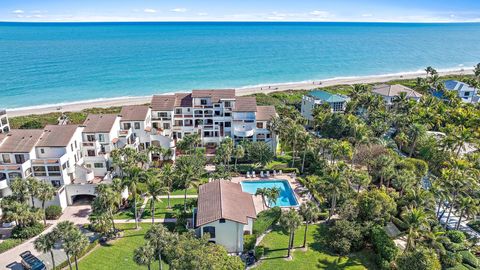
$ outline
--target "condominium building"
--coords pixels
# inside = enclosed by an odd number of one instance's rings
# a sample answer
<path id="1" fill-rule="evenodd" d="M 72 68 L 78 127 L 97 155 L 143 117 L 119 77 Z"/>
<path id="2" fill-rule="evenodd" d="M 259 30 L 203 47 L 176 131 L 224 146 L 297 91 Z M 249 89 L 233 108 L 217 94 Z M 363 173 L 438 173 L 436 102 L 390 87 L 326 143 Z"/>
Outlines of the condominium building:
<path id="1" fill-rule="evenodd" d="M 0 109 L 0 133 L 7 133 L 10 129 L 9 122 L 6 110 L 4 109 Z"/>
<path id="2" fill-rule="evenodd" d="M 120 114 L 120 122 L 121 130 L 125 132 L 125 131 L 132 130 L 133 134 L 133 138 L 138 138 L 139 142 L 139 150 L 143 150 L 147 149 L 150 145 L 151 139 L 150 135 L 152 130 L 151 111 L 150 107 L 146 105 L 133 105 L 131 106 L 126 106 L 122 107 Z"/>
<path id="3" fill-rule="evenodd" d="M 196 133 L 200 134 L 202 144 L 209 149 L 214 149 L 221 141 L 227 137 L 233 138 L 237 142 L 245 140 L 254 141 L 264 141 L 276 148 L 276 139 L 272 135 L 268 129 L 268 123 L 276 114 L 274 106 L 257 106 L 255 97 L 237 97 L 234 89 L 225 89 L 223 90 L 193 90 L 192 93 L 182 93 L 171 95 L 159 95 L 153 96 L 151 104 L 152 110 L 152 132 L 163 136 L 169 138 L 174 141 L 180 140 L 185 136 L 189 134 Z"/>

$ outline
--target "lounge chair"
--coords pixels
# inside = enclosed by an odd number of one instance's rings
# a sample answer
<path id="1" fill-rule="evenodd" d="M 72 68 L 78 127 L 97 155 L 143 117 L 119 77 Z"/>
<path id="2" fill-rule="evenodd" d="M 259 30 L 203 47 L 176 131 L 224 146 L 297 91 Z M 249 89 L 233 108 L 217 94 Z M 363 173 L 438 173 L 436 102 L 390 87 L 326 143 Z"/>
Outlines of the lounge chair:
<path id="1" fill-rule="evenodd" d="M 275 177 L 277 174 L 276 170 L 273 170 L 273 176 Z"/>
<path id="2" fill-rule="evenodd" d="M 252 171 L 252 178 L 256 178 L 256 176 L 255 171 Z"/>
<path id="3" fill-rule="evenodd" d="M 279 170 L 279 173 L 280 175 L 283 174 L 282 170 Z"/>
<path id="4" fill-rule="evenodd" d="M 264 176 L 264 172 L 262 170 L 260 173 L 260 177 L 263 178 Z"/>
<path id="5" fill-rule="evenodd" d="M 266 177 L 269 178 L 270 176 L 270 171 L 267 171 L 266 173 Z"/>
<path id="6" fill-rule="evenodd" d="M 251 172 L 247 171 L 246 176 L 246 178 L 250 178 L 250 173 Z"/>

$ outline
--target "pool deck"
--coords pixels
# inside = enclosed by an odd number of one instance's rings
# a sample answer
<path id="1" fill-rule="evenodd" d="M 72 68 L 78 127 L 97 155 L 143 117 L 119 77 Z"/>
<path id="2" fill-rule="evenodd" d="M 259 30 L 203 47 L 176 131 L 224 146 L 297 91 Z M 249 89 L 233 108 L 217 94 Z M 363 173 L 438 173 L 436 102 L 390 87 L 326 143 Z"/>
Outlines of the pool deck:
<path id="1" fill-rule="evenodd" d="M 261 178 L 258 176 L 255 178 L 247 178 L 244 176 L 234 177 L 231 181 L 235 183 L 239 183 L 243 181 L 252 181 L 257 180 L 264 181 L 273 180 L 271 181 L 280 180 L 287 180 L 289 183 L 293 191 L 299 205 L 304 203 L 310 200 L 308 194 L 302 194 L 302 190 L 305 188 L 296 180 L 296 177 L 290 174 L 280 174 L 282 175 L 271 176 L 268 178 Z M 263 202 L 261 196 L 252 195 L 257 215 L 260 212 L 268 209 Z M 289 209 L 291 207 L 281 207 L 285 209 Z"/>

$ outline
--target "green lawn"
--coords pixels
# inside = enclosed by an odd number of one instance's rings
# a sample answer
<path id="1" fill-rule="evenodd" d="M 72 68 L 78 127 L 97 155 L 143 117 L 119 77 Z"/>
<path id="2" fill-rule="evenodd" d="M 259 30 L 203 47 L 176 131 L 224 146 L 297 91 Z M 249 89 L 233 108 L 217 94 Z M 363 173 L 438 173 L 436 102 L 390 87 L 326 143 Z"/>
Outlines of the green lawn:
<path id="1" fill-rule="evenodd" d="M 342 269 L 356 270 L 367 269 L 376 269 L 373 258 L 373 253 L 366 251 L 352 254 L 346 257 L 340 257 L 329 253 L 322 244 L 322 238 L 325 234 L 325 229 L 324 225 L 314 225 L 309 227 L 309 232 L 307 235 L 307 242 L 308 250 L 304 251 L 300 249 L 293 251 L 293 259 L 290 261 L 285 260 L 287 252 L 288 235 L 285 234 L 278 228 L 266 235 L 261 244 L 265 249 L 265 253 L 264 258 L 256 269 L 270 269 L 274 270 L 281 269 L 327 269 L 331 270 Z M 300 227 L 295 234 L 295 247 L 300 247 L 303 243 L 303 237 L 304 227 Z"/>
<path id="2" fill-rule="evenodd" d="M 154 216 L 157 218 L 173 218 L 172 212 L 173 214 L 174 210 L 173 209 L 175 208 L 179 209 L 183 209 L 184 202 L 184 198 L 171 198 L 170 201 L 171 209 L 167 209 L 167 199 L 161 199 L 161 201 L 157 201 L 155 204 L 155 212 Z M 144 219 L 151 218 L 150 203 L 150 199 L 149 199 L 146 205 L 145 211 L 143 213 L 142 218 Z"/>
<path id="3" fill-rule="evenodd" d="M 140 230 L 135 230 L 135 224 L 120 224 L 116 226 L 119 228 L 125 230 L 122 238 L 113 241 L 106 245 L 97 247 L 90 253 L 79 261 L 79 269 L 98 269 L 107 270 L 111 269 L 118 270 L 143 269 L 147 269 L 147 267 L 138 266 L 133 260 L 133 254 L 135 249 L 144 243 L 144 235 L 151 225 L 142 222 Z M 152 263 L 152 269 L 159 269 L 158 264 L 158 260 Z M 165 263 L 163 269 L 168 269 L 168 267 Z"/>

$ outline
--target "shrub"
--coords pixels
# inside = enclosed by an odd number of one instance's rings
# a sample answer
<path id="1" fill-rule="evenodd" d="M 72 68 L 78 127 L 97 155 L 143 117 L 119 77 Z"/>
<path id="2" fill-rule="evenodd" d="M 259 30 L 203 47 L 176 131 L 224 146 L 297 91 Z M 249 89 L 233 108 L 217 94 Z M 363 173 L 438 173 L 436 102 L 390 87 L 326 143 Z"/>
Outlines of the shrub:
<path id="1" fill-rule="evenodd" d="M 476 268 L 479 266 L 479 262 L 477 258 L 469 251 L 465 250 L 466 251 L 461 251 L 457 253 L 460 254 L 462 258 L 462 262 L 471 266 L 475 268 Z"/>
<path id="2" fill-rule="evenodd" d="M 328 235 L 327 237 L 330 248 L 333 251 L 341 255 L 346 255 L 352 251 L 356 251 L 360 249 L 364 246 L 364 239 L 361 226 L 357 223 L 346 220 L 337 220 L 332 226 L 328 228 Z"/>
<path id="3" fill-rule="evenodd" d="M 264 233 L 268 228 L 277 223 L 281 215 L 281 208 L 277 207 L 273 207 L 265 211 L 263 211 L 258 215 L 256 220 L 254 221 L 253 228 L 253 234 L 258 235 L 260 235 Z"/>
<path id="4" fill-rule="evenodd" d="M 397 260 L 397 265 L 399 270 L 426 270 L 441 269 L 441 265 L 437 255 L 432 249 L 421 248 L 417 248 L 417 249 L 411 252 L 404 252 Z"/>
<path id="5" fill-rule="evenodd" d="M 447 270 L 469 270 L 469 268 L 461 264 L 459 264 L 453 267 L 447 268 L 445 269 Z"/>
<path id="6" fill-rule="evenodd" d="M 454 267 L 459 264 L 462 260 L 462 256 L 460 254 L 451 252 L 446 252 L 446 254 L 441 256 L 441 262 L 444 267 Z"/>
<path id="7" fill-rule="evenodd" d="M 48 206 L 45 210 L 46 219 L 51 220 L 57 219 L 61 216 L 62 212 L 62 210 L 60 206 L 56 205 L 50 205 L 52 206 Z"/>
<path id="8" fill-rule="evenodd" d="M 255 257 L 258 261 L 259 260 L 263 257 L 265 250 L 263 246 L 259 246 L 255 247 Z"/>
<path id="9" fill-rule="evenodd" d="M 44 225 L 40 223 L 37 222 L 30 226 L 26 227 L 21 227 L 17 226 L 12 230 L 12 234 L 11 237 L 15 239 L 28 239 L 35 236 L 40 234 L 44 229 Z"/>
<path id="10" fill-rule="evenodd" d="M 454 230 L 449 230 L 446 235 L 452 242 L 457 243 L 463 243 L 466 239 L 466 237 L 464 233 L 460 231 Z"/>
<path id="11" fill-rule="evenodd" d="M 444 246 L 447 250 L 452 252 L 456 252 L 468 249 L 466 247 L 463 243 L 446 242 L 445 241 Z"/>
<path id="12" fill-rule="evenodd" d="M 372 228 L 370 236 L 372 244 L 377 254 L 379 254 L 383 260 L 390 262 L 396 259 L 398 251 L 393 241 L 387 234 L 382 227 L 376 226 Z"/>
<path id="13" fill-rule="evenodd" d="M 244 251 L 249 251 L 254 249 L 256 242 L 256 240 L 257 238 L 255 234 L 250 234 L 252 235 L 244 235 Z"/>
<path id="14" fill-rule="evenodd" d="M 328 218 L 329 214 L 328 212 L 321 212 L 319 215 L 319 220 L 326 220 Z"/>
<path id="15" fill-rule="evenodd" d="M 480 221 L 476 220 L 478 221 L 472 221 L 467 224 L 469 227 L 478 232 L 480 232 Z"/>

